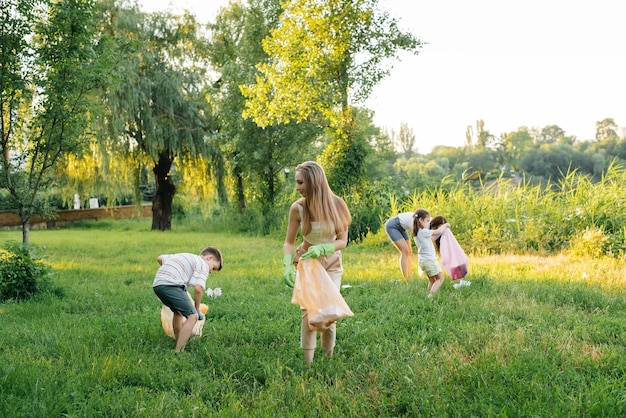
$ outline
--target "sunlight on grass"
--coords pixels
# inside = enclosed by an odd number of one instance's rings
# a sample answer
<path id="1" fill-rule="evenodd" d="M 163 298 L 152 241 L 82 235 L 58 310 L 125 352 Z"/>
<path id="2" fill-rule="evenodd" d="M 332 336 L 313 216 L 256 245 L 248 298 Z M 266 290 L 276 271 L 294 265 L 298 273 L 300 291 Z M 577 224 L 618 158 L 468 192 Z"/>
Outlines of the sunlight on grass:
<path id="1" fill-rule="evenodd" d="M 608 289 L 617 289 L 626 287 L 626 271 L 623 259 L 617 259 L 610 257 L 595 259 L 576 257 L 561 254 L 556 256 L 543 257 L 532 255 L 499 255 L 479 257 L 470 257 L 470 265 L 473 273 L 481 274 L 486 273 L 504 281 L 531 280 L 586 283 L 591 286 L 598 286 Z"/>

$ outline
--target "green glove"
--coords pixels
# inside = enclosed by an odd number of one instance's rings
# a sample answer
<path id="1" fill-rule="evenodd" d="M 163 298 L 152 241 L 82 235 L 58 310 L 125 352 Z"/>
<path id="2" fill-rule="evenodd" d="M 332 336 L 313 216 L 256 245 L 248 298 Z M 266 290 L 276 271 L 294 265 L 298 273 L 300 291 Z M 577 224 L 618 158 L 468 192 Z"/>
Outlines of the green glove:
<path id="1" fill-rule="evenodd" d="M 336 251 L 334 243 L 327 243 L 323 244 L 320 244 L 309 247 L 308 251 L 301 256 L 302 259 L 317 258 L 323 255 L 328 255 L 332 254 Z"/>
<path id="2" fill-rule="evenodd" d="M 295 280 L 295 271 L 293 263 L 293 254 L 285 254 L 283 257 L 284 270 L 283 277 L 283 281 L 286 286 L 293 288 Z"/>

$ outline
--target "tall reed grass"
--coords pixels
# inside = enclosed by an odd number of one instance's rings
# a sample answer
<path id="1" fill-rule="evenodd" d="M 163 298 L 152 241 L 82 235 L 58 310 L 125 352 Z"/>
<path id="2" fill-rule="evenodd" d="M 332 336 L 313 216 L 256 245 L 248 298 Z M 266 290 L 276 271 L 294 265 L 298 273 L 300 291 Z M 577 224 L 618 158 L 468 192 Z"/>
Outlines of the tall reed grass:
<path id="1" fill-rule="evenodd" d="M 545 185 L 515 184 L 514 179 L 501 179 L 478 187 L 468 183 L 418 191 L 408 196 L 399 206 L 399 211 L 413 211 L 419 208 L 426 208 L 433 216 L 442 214 L 451 222 L 454 233 L 467 251 L 477 254 L 525 253 L 552 254 L 564 251 L 572 251 L 580 255 L 608 255 L 623 257 L 626 247 L 626 172 L 622 166 L 612 165 L 600 182 L 592 182 L 590 178 L 571 172 L 558 182 Z"/>

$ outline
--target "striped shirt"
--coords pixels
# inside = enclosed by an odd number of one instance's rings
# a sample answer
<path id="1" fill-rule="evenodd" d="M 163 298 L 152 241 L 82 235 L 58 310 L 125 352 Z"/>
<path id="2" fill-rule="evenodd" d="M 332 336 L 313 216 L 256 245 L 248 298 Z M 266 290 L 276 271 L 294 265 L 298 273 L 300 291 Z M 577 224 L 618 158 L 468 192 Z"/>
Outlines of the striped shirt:
<path id="1" fill-rule="evenodd" d="M 179 286 L 185 286 L 183 287 L 200 285 L 204 290 L 209 273 L 207 263 L 198 255 L 187 253 L 179 253 L 177 254 L 161 255 L 162 264 L 157 271 L 153 283 L 153 287 L 160 285 Z"/>

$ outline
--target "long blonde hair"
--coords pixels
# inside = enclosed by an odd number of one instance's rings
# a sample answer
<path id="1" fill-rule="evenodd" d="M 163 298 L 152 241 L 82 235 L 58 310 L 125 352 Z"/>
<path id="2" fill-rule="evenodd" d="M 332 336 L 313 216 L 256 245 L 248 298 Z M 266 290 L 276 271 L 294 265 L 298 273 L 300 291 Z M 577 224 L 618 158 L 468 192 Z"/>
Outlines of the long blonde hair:
<path id="1" fill-rule="evenodd" d="M 303 208 L 302 231 L 305 236 L 311 232 L 311 221 L 314 220 L 321 223 L 324 229 L 323 232 L 330 233 L 330 221 L 335 225 L 335 234 L 347 230 L 352 220 L 349 210 L 343 199 L 333 193 L 329 186 L 326 176 L 322 167 L 316 162 L 312 161 L 308 161 L 300 164 L 296 168 L 296 172 L 300 171 L 302 175 L 306 191 L 306 198 L 301 199 Z"/>

